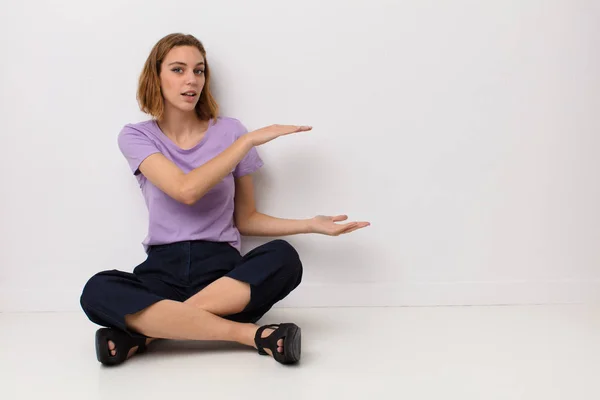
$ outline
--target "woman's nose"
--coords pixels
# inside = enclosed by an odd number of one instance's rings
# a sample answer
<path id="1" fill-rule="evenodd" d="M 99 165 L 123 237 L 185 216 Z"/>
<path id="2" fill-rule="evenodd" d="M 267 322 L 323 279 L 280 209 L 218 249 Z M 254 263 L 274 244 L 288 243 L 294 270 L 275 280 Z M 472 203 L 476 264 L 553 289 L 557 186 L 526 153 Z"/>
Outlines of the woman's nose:
<path id="1" fill-rule="evenodd" d="M 194 72 L 193 71 L 186 73 L 186 83 L 194 83 L 196 80 L 196 76 Z"/>

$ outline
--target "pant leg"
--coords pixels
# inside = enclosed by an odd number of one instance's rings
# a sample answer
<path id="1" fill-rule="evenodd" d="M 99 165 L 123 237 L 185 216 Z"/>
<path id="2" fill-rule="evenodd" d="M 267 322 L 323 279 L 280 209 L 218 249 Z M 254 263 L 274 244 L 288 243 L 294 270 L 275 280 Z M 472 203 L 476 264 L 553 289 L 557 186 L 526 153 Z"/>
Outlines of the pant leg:
<path id="1" fill-rule="evenodd" d="M 127 329 L 125 322 L 125 316 L 142 310 L 159 301 L 166 299 L 183 302 L 187 297 L 190 260 L 190 247 L 189 242 L 178 242 L 164 245 L 151 246 L 146 260 L 139 265 L 130 273 L 114 270 L 100 272 L 92 277 L 84 287 L 80 302 L 85 313 L 91 321 L 103 326 L 121 329 L 131 334 L 135 333 Z"/>
<path id="2" fill-rule="evenodd" d="M 158 279 L 139 276 L 135 274 L 114 270 L 100 272 L 89 279 L 84 288 L 80 300 L 81 307 L 92 322 L 102 326 L 120 329 L 134 335 L 139 335 L 128 329 L 125 323 L 125 316 L 140 311 L 161 300 L 168 299 L 182 301 L 179 293 L 166 283 Z"/>
<path id="3" fill-rule="evenodd" d="M 242 312 L 224 317 L 227 319 L 240 322 L 256 322 L 276 303 L 284 298 L 301 283 L 303 271 L 302 263 L 297 252 L 291 244 L 284 240 L 279 239 L 267 243 L 254 249 L 244 256 L 239 264 L 225 276 L 251 284 L 251 299 L 248 305 Z"/>

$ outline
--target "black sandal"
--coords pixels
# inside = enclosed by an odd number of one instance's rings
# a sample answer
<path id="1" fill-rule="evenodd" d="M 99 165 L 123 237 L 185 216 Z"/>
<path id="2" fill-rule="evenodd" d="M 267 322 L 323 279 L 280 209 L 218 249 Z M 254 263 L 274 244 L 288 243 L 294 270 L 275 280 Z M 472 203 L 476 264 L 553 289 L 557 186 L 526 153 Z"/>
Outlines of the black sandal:
<path id="1" fill-rule="evenodd" d="M 136 346 L 138 346 L 137 354 L 144 352 L 146 349 L 146 338 L 135 338 L 123 331 L 111 328 L 102 328 L 97 330 L 95 337 L 96 353 L 98 361 L 105 365 L 116 365 L 125 361 L 130 349 Z M 108 346 L 108 342 L 110 339 L 115 345 L 116 355 L 112 355 Z"/>
<path id="2" fill-rule="evenodd" d="M 257 331 L 254 340 L 259 354 L 264 355 L 268 355 L 263 348 L 268 348 L 273 354 L 275 360 L 283 364 L 290 364 L 298 362 L 301 357 L 301 329 L 296 325 L 292 323 L 283 323 L 261 326 Z M 279 353 L 277 342 L 280 339 L 284 339 L 283 353 Z M 265 329 L 275 329 L 270 335 L 264 338 L 260 337 Z"/>

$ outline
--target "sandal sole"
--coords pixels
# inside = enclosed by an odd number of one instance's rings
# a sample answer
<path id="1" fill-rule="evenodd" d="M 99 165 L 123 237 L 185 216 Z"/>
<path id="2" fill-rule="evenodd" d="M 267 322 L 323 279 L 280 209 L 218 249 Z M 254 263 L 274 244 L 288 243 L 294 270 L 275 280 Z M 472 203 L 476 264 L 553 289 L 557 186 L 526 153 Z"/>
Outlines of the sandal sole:
<path id="1" fill-rule="evenodd" d="M 108 331 L 108 328 L 101 328 L 96 331 L 95 338 L 95 347 L 97 359 L 99 362 L 105 365 L 114 365 L 111 362 L 113 357 L 116 358 L 116 356 L 111 356 L 110 352 L 108 347 L 107 338 L 104 334 L 104 332 Z"/>
<path id="2" fill-rule="evenodd" d="M 295 363 L 299 361 L 301 357 L 301 328 L 298 328 L 293 331 L 289 338 L 286 338 L 286 344 L 289 340 L 289 346 L 285 346 L 284 353 L 286 354 L 286 358 L 285 362 L 286 364 L 291 363 Z"/>

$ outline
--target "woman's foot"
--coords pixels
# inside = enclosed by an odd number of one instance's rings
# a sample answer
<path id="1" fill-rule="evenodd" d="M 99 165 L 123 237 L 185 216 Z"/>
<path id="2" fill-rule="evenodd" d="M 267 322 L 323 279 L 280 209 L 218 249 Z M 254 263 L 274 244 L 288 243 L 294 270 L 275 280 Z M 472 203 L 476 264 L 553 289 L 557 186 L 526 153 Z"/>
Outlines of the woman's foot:
<path id="1" fill-rule="evenodd" d="M 299 361 L 301 356 L 301 329 L 296 325 L 292 323 L 283 323 L 281 324 L 264 325 L 260 327 L 254 326 L 254 342 L 253 346 L 258 349 L 259 354 L 272 356 L 277 361 L 283 364 L 293 364 Z"/>
<path id="2" fill-rule="evenodd" d="M 98 361 L 105 365 L 117 365 L 123 362 L 134 354 L 143 352 L 146 348 L 146 345 L 150 343 L 152 339 L 140 337 L 133 337 L 128 333 L 116 328 L 101 328 L 96 331 L 95 339 L 96 349 L 96 354 Z"/>
<path id="3" fill-rule="evenodd" d="M 279 339 L 277 342 L 277 351 L 282 354 L 283 354 L 284 348 L 283 349 L 284 343 L 284 339 Z M 261 337 L 264 338 L 268 337 L 275 330 L 273 329 L 266 329 L 262 332 Z M 271 350 L 267 348 L 263 348 L 270 356 L 274 356 Z M 257 345 L 253 346 L 256 347 L 256 346 Z"/>
<path id="4" fill-rule="evenodd" d="M 108 340 L 108 346 L 111 356 L 116 356 L 117 352 L 117 349 L 115 344 L 112 340 Z M 128 353 L 127 358 L 128 359 L 136 353 L 139 348 L 139 346 L 135 346 L 130 349 Z M 156 339 L 152 338 L 147 338 L 146 341 L 146 346 L 154 340 Z"/>

